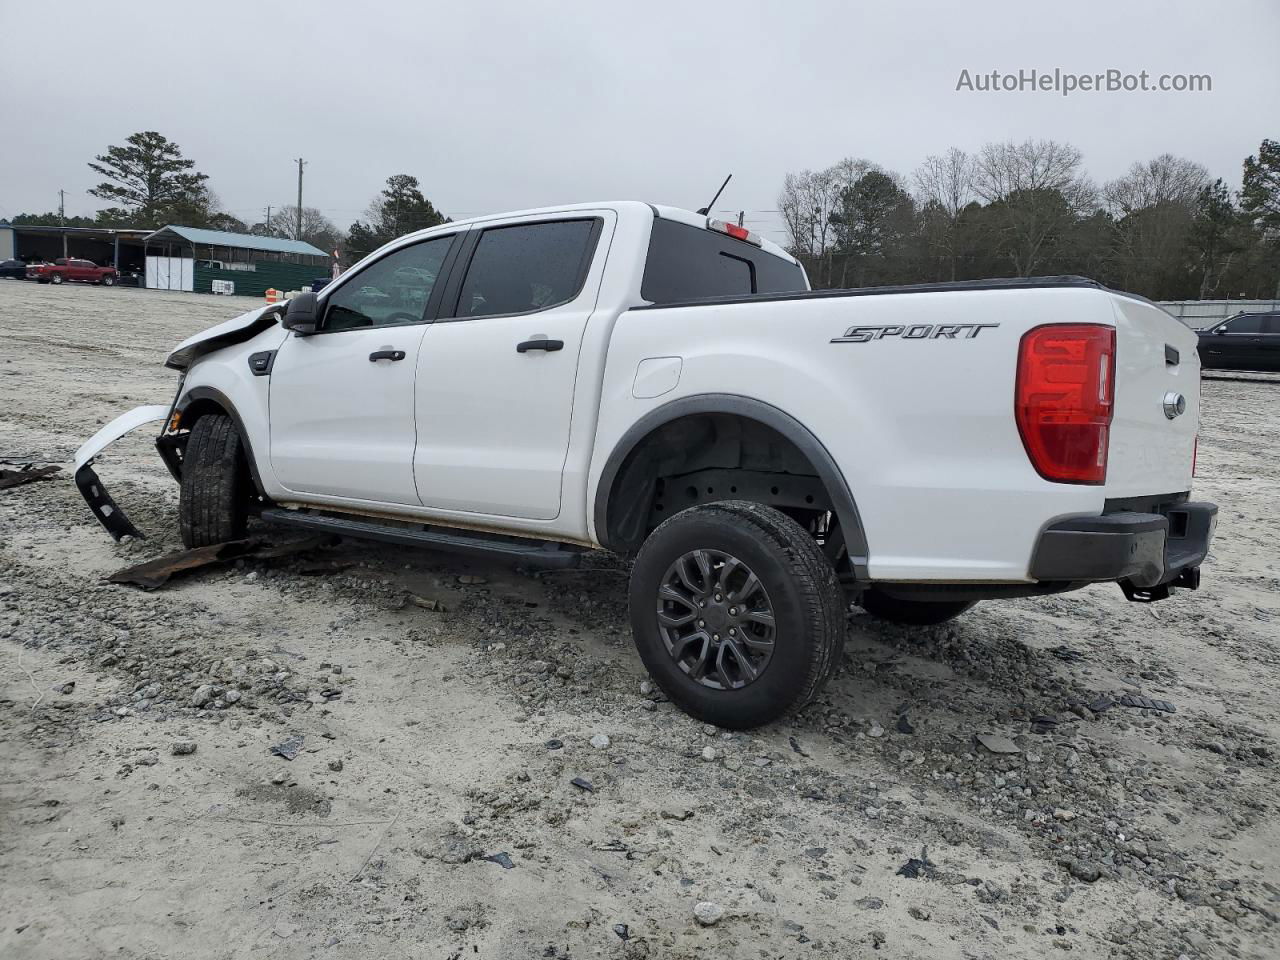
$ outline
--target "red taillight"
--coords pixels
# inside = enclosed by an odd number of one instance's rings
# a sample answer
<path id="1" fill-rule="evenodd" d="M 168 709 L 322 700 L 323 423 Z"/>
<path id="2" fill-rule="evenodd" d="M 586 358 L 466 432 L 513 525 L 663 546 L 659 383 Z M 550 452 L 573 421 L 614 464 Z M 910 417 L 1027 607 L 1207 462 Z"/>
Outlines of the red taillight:
<path id="1" fill-rule="evenodd" d="M 1058 324 L 1038 327 L 1026 332 L 1020 341 L 1015 396 L 1015 417 L 1020 435 L 1032 465 L 1042 477 L 1053 482 L 1098 485 L 1105 483 L 1110 425 L 1113 413 L 1115 353 L 1115 328 L 1089 324 Z"/>

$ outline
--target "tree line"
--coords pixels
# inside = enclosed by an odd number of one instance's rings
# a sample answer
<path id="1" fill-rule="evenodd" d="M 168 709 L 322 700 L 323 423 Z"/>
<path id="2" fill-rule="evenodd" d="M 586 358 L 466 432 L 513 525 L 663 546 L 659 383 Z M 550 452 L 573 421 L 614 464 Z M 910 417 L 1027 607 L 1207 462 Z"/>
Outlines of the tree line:
<path id="1" fill-rule="evenodd" d="M 304 241 L 328 252 L 338 249 L 344 262 L 350 264 L 400 235 L 449 222 L 422 193 L 418 178 L 407 174 L 392 175 L 361 217 L 344 231 L 315 207 L 303 206 L 281 204 L 257 222 L 247 222 L 226 211 L 208 184 L 208 176 L 196 169 L 195 161 L 184 156 L 179 145 L 154 130 L 132 134 L 123 145 L 113 145 L 87 165 L 104 180 L 87 193 L 110 204 L 92 217 L 65 217 L 56 212 L 15 215 L 10 222 L 15 225 L 62 225 L 76 227 L 130 227 L 156 229 L 172 224 Z"/>
<path id="2" fill-rule="evenodd" d="M 1169 154 L 1133 164 L 1125 174 L 1100 186 L 1088 177 L 1079 149 L 1053 140 L 988 143 L 973 154 L 957 148 L 929 157 L 907 177 L 866 159 L 848 158 L 826 169 L 786 174 L 778 202 L 789 236 L 789 249 L 804 263 L 814 287 L 843 287 L 1054 274 L 1080 274 L 1157 300 L 1280 296 L 1280 141 L 1263 140 L 1257 153 L 1244 160 L 1238 189 L 1210 176 L 1199 162 Z M 316 208 L 283 204 L 261 222 L 245 222 L 223 209 L 207 180 L 175 142 L 152 130 L 133 134 L 87 164 L 103 180 L 88 193 L 110 205 L 92 217 L 63 218 L 55 213 L 17 215 L 11 223 L 158 228 L 174 224 L 304 240 L 327 252 L 337 248 L 348 265 L 398 236 L 449 221 L 424 195 L 413 175 L 393 174 L 360 218 L 343 230 Z"/>
<path id="3" fill-rule="evenodd" d="M 1199 162 L 1169 154 L 1133 164 L 1124 175 L 1100 185 L 1089 179 L 1077 148 L 1052 140 L 988 143 L 974 154 L 955 148 L 928 158 L 907 177 L 866 160 L 851 157 L 823 170 L 787 174 L 777 203 L 789 235 L 789 250 L 803 262 L 815 287 L 865 286 L 1017 276 L 1077 274 L 1158 300 L 1280 297 L 1280 142 L 1263 140 L 1257 153 L 1245 159 L 1239 189 L 1213 178 Z"/>

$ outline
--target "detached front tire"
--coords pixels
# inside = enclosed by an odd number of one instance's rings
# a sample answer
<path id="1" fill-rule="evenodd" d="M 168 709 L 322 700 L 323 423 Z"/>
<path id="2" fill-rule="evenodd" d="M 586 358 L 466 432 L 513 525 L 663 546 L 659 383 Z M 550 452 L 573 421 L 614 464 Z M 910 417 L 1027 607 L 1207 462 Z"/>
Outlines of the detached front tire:
<path id="1" fill-rule="evenodd" d="M 683 510 L 660 525 L 643 544 L 633 566 L 629 588 L 630 616 L 637 649 L 651 677 L 671 701 L 695 718 L 729 729 L 751 728 L 803 708 L 818 695 L 838 662 L 845 635 L 845 596 L 831 565 L 810 533 L 780 511 L 747 501 L 726 501 Z"/>
<path id="2" fill-rule="evenodd" d="M 878 619 L 901 625 L 914 626 L 929 626 L 944 623 L 964 613 L 976 605 L 976 601 L 927 601 L 903 599 L 891 596 L 871 588 L 856 602 L 868 613 Z"/>
<path id="3" fill-rule="evenodd" d="M 179 509 L 180 531 L 183 542 L 189 549 L 243 538 L 246 529 L 249 499 L 249 479 L 243 444 L 232 418 L 222 414 L 205 414 L 192 427 L 183 459 Z"/>

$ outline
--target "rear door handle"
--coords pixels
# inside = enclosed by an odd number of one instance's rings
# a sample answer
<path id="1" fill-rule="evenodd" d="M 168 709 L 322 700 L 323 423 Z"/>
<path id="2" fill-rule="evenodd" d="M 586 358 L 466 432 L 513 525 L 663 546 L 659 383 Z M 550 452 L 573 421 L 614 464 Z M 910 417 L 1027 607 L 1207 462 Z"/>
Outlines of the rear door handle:
<path id="1" fill-rule="evenodd" d="M 405 359 L 406 355 L 405 351 L 401 350 L 384 349 L 371 352 L 368 359 L 372 362 L 382 360 L 399 361 Z"/>
<path id="2" fill-rule="evenodd" d="M 551 340 L 543 338 L 526 340 L 518 344 L 516 349 L 518 353 L 525 353 L 531 350 L 541 350 L 547 352 L 552 352 L 562 350 L 565 343 L 561 340 Z"/>

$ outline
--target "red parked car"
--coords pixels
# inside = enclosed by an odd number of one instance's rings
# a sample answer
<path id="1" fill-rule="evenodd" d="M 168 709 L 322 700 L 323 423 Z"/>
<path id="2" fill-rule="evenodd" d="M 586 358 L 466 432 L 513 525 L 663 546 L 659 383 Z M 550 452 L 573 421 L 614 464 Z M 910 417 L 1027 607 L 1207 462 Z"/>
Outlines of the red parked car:
<path id="1" fill-rule="evenodd" d="M 59 258 L 52 263 L 32 264 L 27 266 L 26 275 L 27 279 L 45 283 L 59 284 L 71 281 L 94 283 L 106 286 L 113 286 L 118 281 L 118 274 L 114 267 L 101 267 L 88 260 L 69 258 Z"/>

